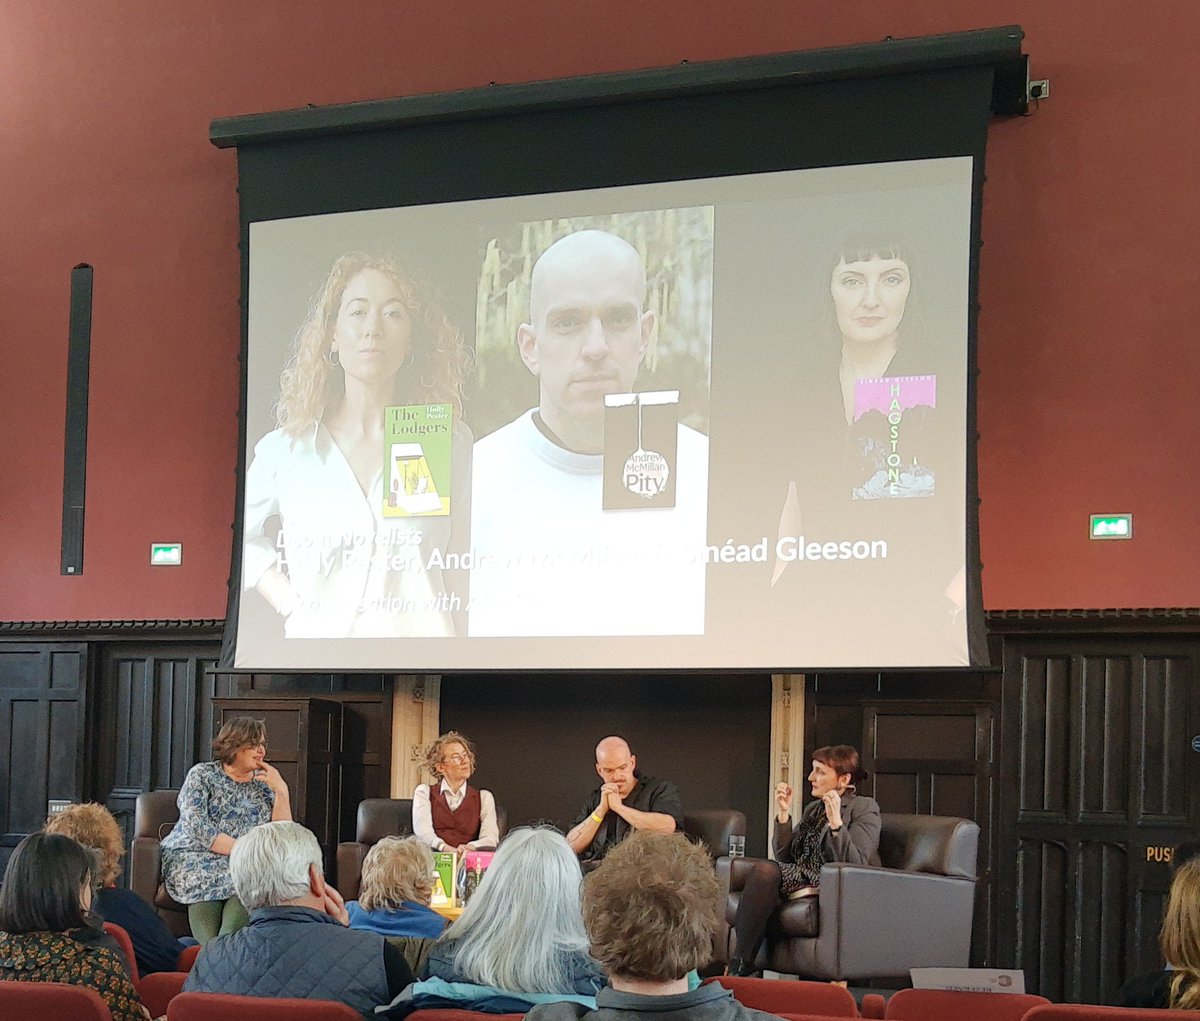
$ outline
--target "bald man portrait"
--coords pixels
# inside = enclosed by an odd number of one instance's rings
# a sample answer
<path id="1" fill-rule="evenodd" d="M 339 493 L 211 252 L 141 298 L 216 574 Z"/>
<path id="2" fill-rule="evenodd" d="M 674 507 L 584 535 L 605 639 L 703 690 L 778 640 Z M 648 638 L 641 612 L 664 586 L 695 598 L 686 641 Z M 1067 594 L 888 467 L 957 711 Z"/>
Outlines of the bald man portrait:
<path id="1" fill-rule="evenodd" d="M 601 783 L 588 799 L 578 819 L 567 835 L 568 843 L 584 861 L 598 861 L 634 829 L 667 834 L 683 830 L 683 813 L 679 792 L 671 781 L 642 776 L 637 769 L 637 761 L 627 742 L 619 736 L 609 736 L 600 741 L 595 750 L 596 767 Z"/>
<path id="2" fill-rule="evenodd" d="M 550 245 L 533 264 L 527 321 L 517 327 L 515 341 L 522 362 L 538 382 L 539 404 L 474 444 L 472 486 L 472 572 L 468 632 L 470 636 L 674 635 L 703 633 L 708 464 L 708 437 L 686 426 L 678 425 L 674 506 L 605 510 L 603 504 L 605 396 L 632 392 L 655 327 L 655 312 L 645 307 L 646 268 L 637 248 L 616 234 L 591 228 L 568 234 Z"/>

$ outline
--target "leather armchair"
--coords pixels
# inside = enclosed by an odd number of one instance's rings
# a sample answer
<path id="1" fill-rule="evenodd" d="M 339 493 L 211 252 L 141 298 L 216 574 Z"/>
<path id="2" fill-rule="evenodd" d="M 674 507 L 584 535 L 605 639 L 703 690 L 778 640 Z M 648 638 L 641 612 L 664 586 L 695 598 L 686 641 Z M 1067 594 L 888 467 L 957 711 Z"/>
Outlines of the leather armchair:
<path id="1" fill-rule="evenodd" d="M 731 836 L 746 837 L 746 819 L 743 812 L 732 809 L 698 809 L 684 814 L 683 832 L 693 841 L 703 843 L 714 860 L 728 854 Z"/>
<path id="2" fill-rule="evenodd" d="M 161 882 L 161 839 L 167 835 L 178 820 L 177 800 L 179 792 L 173 788 L 138 794 L 135 806 L 134 836 L 130 850 L 129 865 L 130 887 L 148 903 L 152 904 L 171 932 L 177 936 L 191 936 L 186 907 L 175 902 L 167 893 Z"/>
<path id="3" fill-rule="evenodd" d="M 833 863 L 823 866 L 818 896 L 782 901 L 769 920 L 765 939 L 754 966 L 803 977 L 835 981 L 904 976 L 914 967 L 965 967 L 969 963 L 979 826 L 970 820 L 952 817 L 883 814 L 878 867 Z M 745 859 L 719 859 L 718 874 L 728 877 L 729 891 L 718 939 L 718 954 L 725 961 L 736 954 L 736 938 L 732 927 L 748 870 Z"/>
<path id="4" fill-rule="evenodd" d="M 336 886 L 346 901 L 358 898 L 362 866 L 368 850 L 383 837 L 391 835 L 403 836 L 412 835 L 412 799 L 377 798 L 361 800 L 356 813 L 356 840 L 339 843 L 336 854 Z M 505 809 L 497 801 L 496 810 L 499 834 L 502 839 L 508 829 Z"/>

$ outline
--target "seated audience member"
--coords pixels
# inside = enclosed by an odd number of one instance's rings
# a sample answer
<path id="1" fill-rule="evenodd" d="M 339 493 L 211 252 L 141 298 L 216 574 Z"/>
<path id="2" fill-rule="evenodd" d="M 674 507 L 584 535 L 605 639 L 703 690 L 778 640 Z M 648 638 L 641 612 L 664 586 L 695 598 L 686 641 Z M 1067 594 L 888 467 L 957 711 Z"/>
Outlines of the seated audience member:
<path id="1" fill-rule="evenodd" d="M 404 838 L 388 836 L 376 843 L 368 852 L 363 864 L 359 900 L 346 903 L 350 927 L 394 937 L 437 937 L 443 932 L 447 920 L 429 907 L 432 894 L 434 861 L 432 853 L 426 845 L 415 837 Z"/>
<path id="2" fill-rule="evenodd" d="M 123 839 L 117 821 L 104 806 L 93 803 L 72 805 L 47 821 L 45 832 L 68 836 L 94 851 L 99 857 L 98 889 L 93 899 L 93 909 L 105 921 L 115 923 L 125 929 L 133 943 L 138 973 L 142 976 L 156 972 L 175 970 L 183 945 L 170 931 L 153 907 L 132 890 L 116 887 L 115 882 L 121 871 L 120 859 L 126 854 Z"/>
<path id="3" fill-rule="evenodd" d="M 792 788 L 784 782 L 776 786 L 777 814 L 772 842 L 776 861 L 756 860 L 744 885 L 735 922 L 737 956 L 730 960 L 730 975 L 753 975 L 755 959 L 765 933 L 768 918 L 782 898 L 815 894 L 824 863 L 879 864 L 878 849 L 881 827 L 880 807 L 873 798 L 856 794 L 856 785 L 866 779 L 857 750 L 847 744 L 819 748 L 813 752 L 812 770 L 808 777 L 813 799 L 804 809 L 794 829 L 791 824 Z"/>
<path id="4" fill-rule="evenodd" d="M 464 735 L 452 730 L 438 737 L 426 750 L 426 767 L 437 783 L 416 785 L 413 797 L 413 830 L 415 835 L 435 851 L 460 851 L 495 848 L 500 837 L 493 793 L 471 787 L 467 782 L 476 767 L 475 747 Z"/>
<path id="5" fill-rule="evenodd" d="M 458 920 L 454 921 L 434 947 L 424 969 L 424 977 L 490 987 L 511 992 L 592 995 L 606 983 L 603 972 L 587 951 L 587 939 L 580 910 L 581 866 L 561 833 L 549 828 L 520 828 L 510 833 L 500 845 L 491 864 Z"/>
<path id="6" fill-rule="evenodd" d="M 600 742 L 595 749 L 596 769 L 602 783 L 589 797 L 567 838 L 572 849 L 586 861 L 598 861 L 633 830 L 648 830 L 652 832 L 671 833 L 683 829 L 683 812 L 678 790 L 670 781 L 641 775 L 637 768 L 637 760 L 624 738 L 609 735 Z"/>
<path id="7" fill-rule="evenodd" d="M 249 911 L 249 924 L 238 931 L 212 939 L 200 953 L 183 989 L 190 991 L 339 1001 L 369 1017 L 375 1006 L 390 1001 L 414 979 L 400 952 L 377 934 L 349 929 L 345 906 L 337 891 L 323 881 L 321 849 L 314 835 L 301 825 L 287 820 L 258 825 L 238 839 L 230 855 L 230 871 L 236 895 Z"/>
<path id="8" fill-rule="evenodd" d="M 532 1021 L 562 1021 L 579 1018 L 601 1021 L 643 1018 L 664 1021 L 749 1021 L 774 1017 L 742 1006 L 727 989 L 715 983 L 689 990 L 688 973 L 710 961 L 718 907 L 718 884 L 707 851 L 682 836 L 637 832 L 613 849 L 583 885 L 583 914 L 593 956 L 603 965 L 611 983 L 596 995 L 596 1009 L 565 1002 L 535 1006 L 526 1016 Z"/>
<path id="9" fill-rule="evenodd" d="M 91 851 L 67 836 L 37 833 L 25 837 L 12 853 L 0 889 L 0 980 L 63 983 L 92 987 L 106 1003 L 114 1021 L 145 1021 L 149 1016 L 129 978 L 120 953 L 104 946 L 91 945 L 71 936 L 81 932 L 94 932 L 98 923 L 91 911 L 96 859 Z"/>
<path id="10" fill-rule="evenodd" d="M 1200 855 L 1195 844 L 1184 844 L 1177 848 L 1172 859 L 1173 875 L 1160 936 L 1160 945 L 1166 965 L 1166 970 L 1136 977 L 1126 982 L 1119 994 L 1119 1005 L 1127 1007 L 1168 1008 L 1178 1010 L 1200 1010 Z"/>

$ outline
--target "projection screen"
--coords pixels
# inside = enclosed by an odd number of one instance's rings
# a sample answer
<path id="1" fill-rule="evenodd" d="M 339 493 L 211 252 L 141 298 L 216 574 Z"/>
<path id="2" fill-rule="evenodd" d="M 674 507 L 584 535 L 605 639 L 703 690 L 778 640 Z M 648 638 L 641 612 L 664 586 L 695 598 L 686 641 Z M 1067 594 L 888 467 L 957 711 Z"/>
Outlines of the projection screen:
<path id="1" fill-rule="evenodd" d="M 983 147 L 996 79 L 991 66 L 821 82 L 528 108 L 455 120 L 419 118 L 378 128 L 239 143 L 245 274 L 244 432 L 225 665 L 248 670 L 812 669 L 965 666 L 982 662 L 973 418 L 974 310 Z M 932 88 L 947 96 L 935 125 L 920 114 Z"/>

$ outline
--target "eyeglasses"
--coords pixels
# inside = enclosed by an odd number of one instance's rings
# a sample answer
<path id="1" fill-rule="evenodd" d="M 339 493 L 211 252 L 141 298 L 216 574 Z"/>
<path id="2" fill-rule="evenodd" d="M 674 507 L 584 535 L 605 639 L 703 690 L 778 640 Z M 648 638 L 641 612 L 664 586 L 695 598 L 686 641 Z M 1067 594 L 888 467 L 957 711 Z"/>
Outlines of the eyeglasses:
<path id="1" fill-rule="evenodd" d="M 464 764 L 468 764 L 470 760 L 469 756 L 464 753 L 453 753 L 443 757 L 442 762 L 447 763 Z"/>

